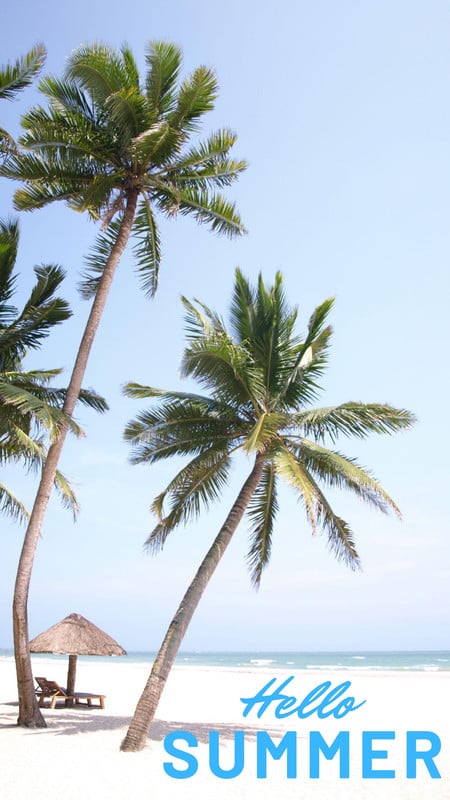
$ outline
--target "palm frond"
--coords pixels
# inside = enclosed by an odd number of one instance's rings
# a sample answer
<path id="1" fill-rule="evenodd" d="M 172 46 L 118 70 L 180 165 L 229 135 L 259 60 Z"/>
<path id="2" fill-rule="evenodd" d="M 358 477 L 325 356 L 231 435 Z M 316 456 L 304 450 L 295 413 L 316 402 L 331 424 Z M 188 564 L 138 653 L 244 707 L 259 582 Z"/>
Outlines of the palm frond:
<path id="1" fill-rule="evenodd" d="M 400 511 L 397 505 L 370 472 L 359 465 L 356 459 L 347 457 L 340 453 L 322 446 L 315 442 L 302 438 L 299 443 L 289 441 L 289 448 L 295 453 L 296 457 L 304 463 L 308 470 L 328 486 L 351 491 L 365 502 L 384 513 L 393 510 L 397 516 L 401 517 Z"/>
<path id="2" fill-rule="evenodd" d="M 207 341 L 193 342 L 184 350 L 180 372 L 183 377 L 192 377 L 205 387 L 213 391 L 214 397 L 219 397 L 233 405 L 251 402 L 256 409 L 258 405 L 258 398 L 254 397 L 250 388 L 248 379 L 251 366 L 247 351 L 224 338 L 217 337 Z"/>
<path id="3" fill-rule="evenodd" d="M 4 484 L 0 483 L 0 512 L 5 514 L 14 520 L 20 523 L 26 523 L 29 517 L 29 514 L 26 508 L 23 504 Z"/>
<path id="4" fill-rule="evenodd" d="M 214 133 L 205 141 L 191 148 L 178 158 L 173 158 L 164 172 L 164 181 L 168 182 L 181 189 L 186 186 L 196 187 L 200 190 L 207 190 L 214 187 L 221 188 L 230 186 L 248 166 L 245 160 L 235 160 L 228 157 L 229 151 L 236 140 L 236 134 L 227 129 L 223 129 Z"/>
<path id="5" fill-rule="evenodd" d="M 78 87 L 53 78 L 47 78 L 44 89 L 48 95 L 54 97 L 48 109 L 38 106 L 31 109 L 22 119 L 22 126 L 25 131 L 20 138 L 19 143 L 24 148 L 32 150 L 42 158 L 49 158 L 52 163 L 59 157 L 61 169 L 65 164 L 70 165 L 70 159 L 74 159 L 78 166 L 82 158 L 89 159 L 90 174 L 109 172 L 112 165 L 117 171 L 124 167 L 110 130 L 95 116 L 94 109 L 90 107 L 89 100 Z M 16 164 L 16 173 L 19 168 Z"/>
<path id="6" fill-rule="evenodd" d="M 4 129 L 0 126 L 0 174 L 2 174 L 2 166 L 7 164 L 9 158 L 17 154 L 17 146 L 13 137 Z"/>
<path id="7" fill-rule="evenodd" d="M 404 409 L 398 409 L 386 404 L 367 404 L 355 402 L 348 402 L 337 406 L 320 408 L 302 411 L 292 415 L 291 420 L 301 431 L 307 437 L 311 437 L 317 441 L 322 441 L 328 436 L 333 443 L 340 436 L 364 438 L 371 434 L 391 434 L 400 430 L 412 428 L 416 420 L 412 413 Z"/>
<path id="8" fill-rule="evenodd" d="M 80 435 L 82 432 L 78 425 L 59 408 L 52 405 L 39 397 L 41 387 L 34 384 L 28 388 L 16 378 L 15 382 L 6 379 L 1 374 L 0 379 L 0 402 L 6 405 L 12 405 L 21 415 L 31 415 L 48 433 L 52 440 L 58 436 L 65 425 L 76 435 Z"/>
<path id="9" fill-rule="evenodd" d="M 181 300 L 185 309 L 185 313 L 184 317 L 185 323 L 186 339 L 189 341 L 195 341 L 201 338 L 207 338 L 215 336 L 229 338 L 222 318 L 216 314 L 204 304 L 195 299 L 196 306 L 182 295 Z"/>
<path id="10" fill-rule="evenodd" d="M 16 307 L 9 302 L 15 292 L 16 284 L 16 278 L 13 274 L 13 270 L 15 265 L 19 238 L 19 230 L 17 220 L 10 220 L 6 221 L 0 219 L 0 324 L 2 327 L 6 326 L 15 318 L 17 311 Z"/>
<path id="11" fill-rule="evenodd" d="M 131 50 L 127 44 L 123 44 L 120 49 L 123 61 L 123 63 L 127 76 L 128 85 L 138 89 L 140 85 L 140 80 L 138 66 Z"/>
<path id="12" fill-rule="evenodd" d="M 78 191 L 77 196 L 72 195 L 67 198 L 68 205 L 71 209 L 81 213 L 87 211 L 90 217 L 95 221 L 102 219 L 103 224 L 101 229 L 105 230 L 116 214 L 121 212 L 125 205 L 123 191 L 117 189 L 118 178 L 117 174 L 106 175 L 102 174 L 97 174 L 87 181 L 84 186 L 82 191 Z"/>
<path id="13" fill-rule="evenodd" d="M 23 211 L 28 211 L 43 207 L 55 201 L 56 197 L 61 200 L 69 200 L 73 194 L 73 185 L 64 187 L 53 184 L 47 184 L 44 182 L 36 182 L 27 185 L 17 190 L 14 196 L 14 208 Z M 11 173 L 7 177 L 13 177 Z"/>
<path id="14" fill-rule="evenodd" d="M 54 485 L 64 508 L 71 511 L 75 521 L 80 509 L 75 493 L 66 477 L 57 469 L 54 481 Z"/>
<path id="15" fill-rule="evenodd" d="M 227 481 L 230 461 L 229 452 L 208 451 L 199 455 L 189 462 L 175 477 L 166 488 L 154 501 L 152 505 L 152 511 L 159 516 L 160 520 L 146 541 L 146 546 L 155 553 L 162 548 L 169 533 L 181 523 L 186 524 L 193 518 L 199 515 L 202 508 L 208 508 L 211 502 L 217 500 Z M 165 500 L 169 502 L 170 510 L 168 514 L 163 515 L 163 508 Z"/>
<path id="16" fill-rule="evenodd" d="M 45 76 L 39 83 L 39 90 L 50 100 L 50 110 L 37 106 L 26 113 L 23 120 L 23 126 L 26 130 L 35 131 L 41 126 L 51 123 L 60 125 L 64 129 L 67 124 L 67 119 L 73 122 L 74 116 L 82 125 L 82 129 L 92 130 L 92 125 L 96 126 L 96 115 L 90 98 L 76 82 L 59 79 L 53 76 Z M 77 138 L 80 132 L 74 129 L 74 133 Z"/>
<path id="17" fill-rule="evenodd" d="M 255 326 L 255 312 L 256 292 L 242 272 L 238 267 L 235 271 L 235 278 L 230 309 L 230 321 L 232 330 L 238 341 L 244 342 L 251 339 Z"/>
<path id="18" fill-rule="evenodd" d="M 7 423 L 7 433 L 3 432 L 0 442 L 0 463 L 17 463 L 21 462 L 28 470 L 34 470 L 41 467 L 46 455 L 46 449 L 44 441 L 42 437 L 31 436 L 27 430 L 23 429 L 29 425 L 18 425 L 9 417 Z"/>
<path id="19" fill-rule="evenodd" d="M 27 301 L 24 306 L 24 312 L 21 316 L 25 316 L 30 309 L 45 307 L 54 302 L 54 293 L 60 286 L 65 277 L 65 271 L 58 265 L 41 265 L 34 268 L 34 270 L 37 280 Z M 65 310 L 69 311 L 69 307 L 67 302 L 63 301 Z M 66 315 L 64 319 L 69 318 Z"/>
<path id="20" fill-rule="evenodd" d="M 313 313 L 309 321 L 307 336 L 302 344 L 297 347 L 294 361 L 288 367 L 283 379 L 279 393 L 279 401 L 283 400 L 288 405 L 307 405 L 316 399 L 321 388 L 317 383 L 317 378 L 322 374 L 327 363 L 326 357 L 332 332 L 331 326 L 324 327 L 325 322 L 334 304 L 334 298 L 330 298 L 318 306 Z"/>
<path id="21" fill-rule="evenodd" d="M 81 404 L 98 412 L 99 413 L 103 413 L 109 410 L 108 402 L 100 395 L 92 389 L 87 390 L 85 389 L 81 389 L 78 399 Z"/>
<path id="22" fill-rule="evenodd" d="M 199 190 L 194 186 L 188 187 L 178 190 L 172 195 L 165 193 L 165 187 L 161 186 L 158 192 L 157 201 L 160 209 L 170 217 L 175 217 L 179 212 L 183 215 L 192 215 L 198 224 L 207 224 L 212 232 L 231 237 L 245 234 L 246 230 L 236 209 L 235 204 L 228 201 L 220 194 L 212 194 L 205 190 Z"/>
<path id="23" fill-rule="evenodd" d="M 16 191 L 14 198 L 14 206 L 19 210 L 31 210 L 35 208 L 42 207 L 57 200 L 77 201 L 97 173 L 96 165 L 85 157 L 77 157 L 61 151 L 43 156 L 32 153 L 21 152 L 10 157 L 0 171 L 5 177 L 25 181 L 24 185 Z"/>
<path id="24" fill-rule="evenodd" d="M 213 70 L 202 66 L 196 69 L 191 76 L 183 81 L 178 92 L 176 105 L 172 112 L 166 116 L 171 127 L 189 132 L 195 131 L 201 118 L 209 111 L 213 109 L 218 89 L 217 80 Z"/>
<path id="25" fill-rule="evenodd" d="M 137 242 L 132 249 L 135 257 L 136 268 L 140 278 L 142 287 L 147 297 L 151 298 L 155 295 L 158 284 L 159 267 L 161 258 L 161 245 L 158 227 L 148 198 L 144 195 L 142 199 L 133 224 L 133 233 Z"/>
<path id="26" fill-rule="evenodd" d="M 146 116 L 146 108 L 145 99 L 142 95 L 138 87 L 133 86 L 129 88 L 124 87 L 108 95 L 104 102 L 104 108 L 121 141 L 123 147 L 127 145 L 130 147 L 134 138 L 138 136 L 145 122 Z"/>
<path id="27" fill-rule="evenodd" d="M 277 474 L 290 486 L 294 489 L 305 508 L 307 518 L 313 533 L 316 531 L 318 520 L 316 508 L 316 499 L 317 495 L 315 483 L 311 476 L 304 466 L 286 446 L 275 446 L 272 452 L 272 459 L 276 469 Z"/>
<path id="28" fill-rule="evenodd" d="M 168 396 L 163 396 L 159 405 L 141 412 L 125 427 L 124 438 L 134 446 L 130 457 L 131 463 L 153 463 L 173 455 L 194 455 L 206 450 L 222 451 L 229 448 L 230 444 L 242 438 L 245 434 L 245 428 L 240 420 L 232 416 L 228 408 L 213 407 L 197 398 L 168 399 Z"/>
<path id="29" fill-rule="evenodd" d="M 310 525 L 314 534 L 319 524 L 327 534 L 329 546 L 336 558 L 343 561 L 353 569 L 359 567 L 359 558 L 355 546 L 352 532 L 346 522 L 335 514 L 320 488 L 303 461 L 295 456 L 288 447 L 276 450 L 275 461 L 277 472 L 294 489 L 305 506 Z"/>
<path id="30" fill-rule="evenodd" d="M 0 330 L 0 352 L 7 350 L 12 357 L 22 357 L 29 348 L 35 349 L 40 346 L 42 339 L 48 336 L 50 330 L 70 317 L 72 313 L 67 302 L 54 294 L 64 277 L 64 272 L 58 265 L 42 265 L 34 269 L 37 280 L 19 316 L 13 315 L 14 307 L 9 307 L 12 319 L 7 326 Z M 14 282 L 10 285 L 14 289 Z"/>
<path id="31" fill-rule="evenodd" d="M 197 403 L 209 411 L 217 414 L 223 411 L 229 411 L 227 404 L 205 395 L 200 395 L 195 393 L 170 390 L 164 390 L 135 382 L 127 382 L 123 388 L 123 393 L 127 396 L 135 399 L 158 398 L 169 401 L 178 400 Z"/>
<path id="32" fill-rule="evenodd" d="M 317 507 L 317 519 L 327 536 L 329 548 L 337 560 L 342 561 L 353 570 L 361 568 L 359 556 L 356 549 L 353 533 L 347 522 L 335 514 L 325 496 L 316 483 L 315 488 Z"/>
<path id="33" fill-rule="evenodd" d="M 111 95 L 124 89 L 136 89 L 136 67 L 134 59 L 131 63 L 128 55 L 118 54 L 111 48 L 101 43 L 83 46 L 74 51 L 69 58 L 66 70 L 66 78 L 74 81 L 88 93 L 99 107 L 103 109 L 105 102 Z"/>
<path id="34" fill-rule="evenodd" d="M 252 583 L 255 587 L 259 587 L 263 570 L 267 565 L 270 559 L 272 543 L 272 538 L 275 518 L 278 511 L 278 506 L 276 484 L 276 472 L 273 464 L 267 463 L 264 467 L 263 476 L 248 506 L 247 514 L 251 523 L 251 543 L 247 558 L 247 564 L 249 568 Z"/>
<path id="35" fill-rule="evenodd" d="M 145 166 L 151 166 L 153 171 L 165 163 L 166 159 L 172 160 L 182 143 L 182 139 L 179 132 L 175 131 L 169 126 L 167 122 L 158 120 L 149 127 L 135 135 L 130 144 L 130 155 L 132 160 L 141 169 Z"/>
<path id="36" fill-rule="evenodd" d="M 46 56 L 46 49 L 44 45 L 40 43 L 34 47 L 24 56 L 17 59 L 14 64 L 8 64 L 0 68 L 0 98 L 5 99 L 13 99 L 17 93 L 29 85 L 40 71 L 44 63 Z"/>
<path id="37" fill-rule="evenodd" d="M 151 107 L 157 116 L 170 113 L 176 105 L 176 88 L 180 72 L 182 56 L 181 49 L 174 44 L 162 41 L 154 41 L 149 43 L 146 52 L 146 61 L 149 68 L 146 79 L 146 94 Z"/>
<path id="38" fill-rule="evenodd" d="M 192 146 L 179 157 L 175 159 L 173 165 L 169 166 L 165 174 L 168 179 L 174 178 L 177 181 L 180 174 L 183 175 L 185 171 L 192 171 L 200 168 L 209 169 L 220 165 L 222 161 L 226 162 L 228 159 L 228 153 L 237 140 L 237 136 L 234 132 L 227 128 L 223 128 L 211 134 L 207 139 L 196 145 Z"/>
<path id="39" fill-rule="evenodd" d="M 264 452 L 273 441 L 278 439 L 278 431 L 283 425 L 284 415 L 280 413 L 273 413 L 263 412 L 258 418 L 254 426 L 249 432 L 243 449 L 248 453 L 255 451 L 260 452 Z"/>

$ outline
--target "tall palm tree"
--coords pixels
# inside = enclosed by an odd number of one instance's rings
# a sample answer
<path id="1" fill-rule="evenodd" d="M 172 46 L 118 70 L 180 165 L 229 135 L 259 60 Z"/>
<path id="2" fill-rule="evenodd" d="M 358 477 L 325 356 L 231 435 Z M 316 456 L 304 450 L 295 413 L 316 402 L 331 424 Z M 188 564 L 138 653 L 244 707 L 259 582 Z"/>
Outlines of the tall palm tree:
<path id="1" fill-rule="evenodd" d="M 52 385 L 54 378 L 61 373 L 61 369 L 24 371 L 23 360 L 28 351 L 39 348 L 54 326 L 58 325 L 72 315 L 67 302 L 55 295 L 65 275 L 59 266 L 43 265 L 35 268 L 36 282 L 20 313 L 12 301 L 16 288 L 15 268 L 19 238 L 18 222 L 0 220 L 0 465 L 20 463 L 28 469 L 41 468 L 46 456 L 48 439 L 55 439 L 67 418 L 61 409 L 65 399 L 65 390 Z M 0 481 L 0 510 L 23 523 L 29 515 L 23 503 Z M 54 482 L 64 504 L 70 507 L 75 515 L 78 509 L 76 498 L 70 485 L 58 470 Z M 80 395 L 81 401 L 101 411 L 106 409 L 106 403 L 94 393 L 82 391 Z M 70 428 L 79 435 L 80 429 L 73 420 L 69 419 Z"/>
<path id="2" fill-rule="evenodd" d="M 29 85 L 40 71 L 44 63 L 46 56 L 46 50 L 43 44 L 39 43 L 34 47 L 24 56 L 19 57 L 14 64 L 7 64 L 0 67 L 0 99 L 7 99 L 11 100 L 15 98 L 17 93 Z M 15 147 L 13 139 L 4 129 L 0 127 L 0 157 L 4 157 L 11 149 Z"/>
<path id="3" fill-rule="evenodd" d="M 89 355 L 118 262 L 131 235 L 134 239 L 134 257 L 144 290 L 150 297 L 156 292 L 160 257 L 160 240 L 155 211 L 171 218 L 179 214 L 190 215 L 219 234 L 237 235 L 245 231 L 236 209 L 214 190 L 229 186 L 246 166 L 245 162 L 231 159 L 228 154 L 237 136 L 227 129 L 211 134 L 206 141 L 194 145 L 190 141 L 206 112 L 213 108 L 218 84 L 213 71 L 201 66 L 180 83 L 181 50 L 171 43 L 157 42 L 150 44 L 146 53 L 147 72 L 143 84 L 131 51 L 125 46 L 118 52 L 102 44 L 82 47 L 70 56 L 63 80 L 48 77 L 39 84 L 48 101 L 48 107 L 34 107 L 21 121 L 26 131 L 18 143 L 27 150 L 10 156 L 0 173 L 25 182 L 15 195 L 16 208 L 30 210 L 61 200 L 77 211 L 87 211 L 93 219 L 101 219 L 103 228 L 90 259 L 83 287 L 85 296 L 95 296 L 76 359 L 63 410 L 70 416 L 78 395 Z M 19 725 L 44 727 L 45 723 L 35 700 L 28 644 L 27 601 L 34 554 L 66 432 L 64 428 L 49 450 L 24 542 L 14 601 L 14 639 L 19 688 Z"/>
<path id="4" fill-rule="evenodd" d="M 351 402 L 332 407 L 309 408 L 319 393 L 318 379 L 326 366 L 331 327 L 324 325 L 334 301 L 328 299 L 313 312 L 304 339 L 295 330 L 297 310 L 289 308 L 284 297 L 281 273 L 277 273 L 273 287 L 266 288 L 261 276 L 253 289 L 238 269 L 232 301 L 229 333 L 219 316 L 202 303 L 184 300 L 188 341 L 182 361 L 182 374 L 197 379 L 209 395 L 167 391 L 131 383 L 124 388 L 127 395 L 136 398 L 156 398 L 156 406 L 139 414 L 126 428 L 125 437 L 133 446 L 132 463 L 154 463 L 175 455 L 191 458 L 151 505 L 159 520 L 146 544 L 153 551 L 162 548 L 169 533 L 181 523 L 188 523 L 220 496 L 229 474 L 233 456 L 240 451 L 253 461 L 250 472 L 219 532 L 186 593 L 168 629 L 121 749 L 129 751 L 142 749 L 167 678 L 191 618 L 244 513 L 248 512 L 252 536 L 247 560 L 253 584 L 257 587 L 270 557 L 275 518 L 278 510 L 277 487 L 279 479 L 286 480 L 301 501 L 311 528 L 323 528 L 333 554 L 354 569 L 360 564 L 350 525 L 335 514 L 321 486 L 347 489 L 382 512 L 400 510 L 375 478 L 356 462 L 330 447 L 340 435 L 363 438 L 372 433 L 389 433 L 412 426 L 414 419 L 411 413 L 386 405 Z"/>

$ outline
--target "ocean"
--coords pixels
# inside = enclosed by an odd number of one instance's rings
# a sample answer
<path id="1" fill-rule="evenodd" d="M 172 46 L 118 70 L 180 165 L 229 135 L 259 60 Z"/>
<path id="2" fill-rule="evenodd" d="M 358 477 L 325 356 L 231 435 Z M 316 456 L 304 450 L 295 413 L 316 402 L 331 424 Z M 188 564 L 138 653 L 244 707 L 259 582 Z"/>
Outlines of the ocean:
<path id="1" fill-rule="evenodd" d="M 249 670 L 260 669 L 293 670 L 337 670 L 350 671 L 354 670 L 377 671 L 412 671 L 441 672 L 450 671 L 450 651 L 354 651 L 344 652 L 185 652 L 180 652 L 176 661 L 176 666 Z M 120 657 L 120 661 L 137 664 L 150 663 L 156 654 L 147 652 L 129 652 L 126 656 Z M 68 656 L 55 656 L 33 654 L 33 659 L 47 658 L 66 659 Z M 90 659 L 97 661 L 109 661 L 109 657 L 84 656 L 79 660 Z M 13 656 L 13 650 L 0 650 L 0 658 L 9 658 Z"/>

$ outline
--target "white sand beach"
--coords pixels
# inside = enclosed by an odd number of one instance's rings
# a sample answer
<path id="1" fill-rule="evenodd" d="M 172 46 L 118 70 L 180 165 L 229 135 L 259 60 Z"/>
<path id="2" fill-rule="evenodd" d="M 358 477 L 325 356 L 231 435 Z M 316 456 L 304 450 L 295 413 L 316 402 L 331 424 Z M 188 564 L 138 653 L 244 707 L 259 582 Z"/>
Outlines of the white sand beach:
<path id="1" fill-rule="evenodd" d="M 277 720 L 269 707 L 259 720 L 254 712 L 244 719 L 241 697 L 252 697 L 274 676 L 277 685 L 290 674 L 265 668 L 237 669 L 176 667 L 171 675 L 146 747 L 140 754 L 120 753 L 119 746 L 148 673 L 148 665 L 118 659 L 102 662 L 85 660 L 78 665 L 77 688 L 81 691 L 96 691 L 106 694 L 106 709 L 64 708 L 44 711 L 48 728 L 36 730 L 18 728 L 14 663 L 11 657 L 0 659 L 0 795 L 3 800 L 114 800 L 140 797 L 155 800 L 249 799 L 256 798 L 335 800 L 447 800 L 450 796 L 450 718 L 448 706 L 450 672 L 359 672 L 295 671 L 288 691 L 301 701 L 307 693 L 328 679 L 333 687 L 349 679 L 352 685 L 346 694 L 365 704 L 340 719 L 299 718 L 295 715 Z M 296 731 L 298 775 L 288 779 L 286 753 L 278 760 L 267 756 L 267 778 L 256 777 L 256 743 L 258 730 L 266 730 L 275 743 L 288 731 Z M 312 779 L 309 774 L 310 731 L 318 731 L 329 746 L 341 731 L 348 731 L 350 759 L 350 778 L 339 778 L 339 754 L 330 760 L 320 757 L 320 777 Z M 406 731 L 431 732 L 439 737 L 443 749 L 433 760 L 442 777 L 431 778 L 423 758 L 417 759 L 417 778 L 406 778 Z M 196 757 L 198 768 L 195 775 L 185 779 L 170 777 L 164 770 L 164 762 L 171 762 L 178 772 L 186 768 L 186 762 L 168 754 L 164 745 L 167 735 L 176 730 L 188 731 L 195 736 L 199 746 L 191 749 L 178 741 L 178 746 Z M 234 761 L 234 732 L 244 731 L 245 764 L 239 776 L 227 779 L 213 775 L 209 763 L 209 731 L 220 733 L 220 768 L 230 770 Z M 387 750 L 387 758 L 372 756 L 372 769 L 395 770 L 395 778 L 362 778 L 362 731 L 394 732 L 395 739 L 375 739 L 371 750 Z M 35 664 L 35 672 L 64 684 L 66 664 L 63 660 L 39 659 Z M 419 740 L 417 750 L 428 750 L 431 741 Z"/>

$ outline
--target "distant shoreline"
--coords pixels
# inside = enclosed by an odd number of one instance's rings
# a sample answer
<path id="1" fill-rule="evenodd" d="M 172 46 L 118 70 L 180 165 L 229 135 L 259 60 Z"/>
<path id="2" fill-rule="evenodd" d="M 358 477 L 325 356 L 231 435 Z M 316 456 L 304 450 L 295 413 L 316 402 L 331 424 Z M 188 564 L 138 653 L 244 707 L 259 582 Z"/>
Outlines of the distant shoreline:
<path id="1" fill-rule="evenodd" d="M 191 667 L 213 669 L 228 669 L 262 671 L 266 669 L 291 671 L 300 670 L 313 671 L 330 670 L 346 672 L 450 672 L 450 650 L 396 651 L 353 651 L 338 652 L 329 651 L 311 652 L 238 651 L 218 652 L 180 652 L 176 661 L 176 668 Z M 113 661 L 144 666 L 151 664 L 156 654 L 155 652 L 136 651 L 120 657 L 79 656 L 83 660 L 96 662 Z M 33 659 L 50 659 L 54 660 L 67 659 L 66 655 L 36 654 Z M 13 651 L 9 649 L 0 649 L 0 658 L 13 658 Z"/>

